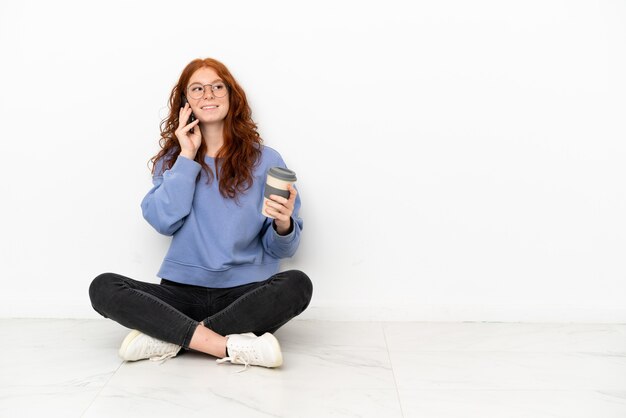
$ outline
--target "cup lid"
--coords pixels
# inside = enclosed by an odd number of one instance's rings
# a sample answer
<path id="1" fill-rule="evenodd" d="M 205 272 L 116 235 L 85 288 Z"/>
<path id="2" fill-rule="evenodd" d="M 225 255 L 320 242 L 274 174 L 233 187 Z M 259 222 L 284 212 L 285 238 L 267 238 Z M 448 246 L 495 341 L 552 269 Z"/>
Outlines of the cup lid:
<path id="1" fill-rule="evenodd" d="M 289 169 L 281 167 L 272 167 L 268 170 L 268 174 L 276 178 L 284 181 L 293 182 L 297 180 L 295 172 Z"/>

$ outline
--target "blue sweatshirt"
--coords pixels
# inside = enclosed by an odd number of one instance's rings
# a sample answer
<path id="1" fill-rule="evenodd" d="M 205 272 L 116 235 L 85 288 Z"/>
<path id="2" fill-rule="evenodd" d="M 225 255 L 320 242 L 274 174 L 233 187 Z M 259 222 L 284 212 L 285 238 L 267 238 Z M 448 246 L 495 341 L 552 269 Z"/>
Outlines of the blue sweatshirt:
<path id="1" fill-rule="evenodd" d="M 250 189 L 239 195 L 239 200 L 225 198 L 220 194 L 217 178 L 207 185 L 207 175 L 195 161 L 179 156 L 171 169 L 164 171 L 162 161 L 157 162 L 153 178 L 153 186 L 141 203 L 144 218 L 160 233 L 174 237 L 157 276 L 176 282 L 214 288 L 232 287 L 264 280 L 278 272 L 280 259 L 292 256 L 298 248 L 303 222 L 297 215 L 301 204 L 298 192 L 292 217 L 293 228 L 288 235 L 281 236 L 274 230 L 272 219 L 262 216 L 263 194 L 267 170 L 273 166 L 287 167 L 278 152 L 263 145 L 260 161 L 253 171 L 253 183 Z M 215 159 L 207 156 L 205 160 L 215 174 Z M 196 181 L 199 172 L 202 176 Z"/>

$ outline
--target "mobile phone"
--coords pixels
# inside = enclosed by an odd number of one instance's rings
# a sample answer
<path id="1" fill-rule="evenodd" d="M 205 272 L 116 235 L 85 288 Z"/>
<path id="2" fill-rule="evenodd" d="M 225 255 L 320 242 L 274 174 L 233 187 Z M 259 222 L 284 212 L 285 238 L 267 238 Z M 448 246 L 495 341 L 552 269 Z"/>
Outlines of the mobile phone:
<path id="1" fill-rule="evenodd" d="M 196 120 L 196 118 L 193 112 L 193 110 L 186 124 L 192 123 L 192 122 Z M 185 95 L 182 96 L 181 108 L 183 108 L 188 102 Z M 189 131 L 193 133 L 193 128 Z"/>

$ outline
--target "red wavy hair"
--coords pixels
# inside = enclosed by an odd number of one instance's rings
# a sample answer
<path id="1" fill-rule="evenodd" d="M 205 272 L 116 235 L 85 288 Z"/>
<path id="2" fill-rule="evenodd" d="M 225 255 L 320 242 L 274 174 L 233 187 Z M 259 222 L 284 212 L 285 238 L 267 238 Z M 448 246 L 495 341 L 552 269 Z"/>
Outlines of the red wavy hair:
<path id="1" fill-rule="evenodd" d="M 229 101 L 229 110 L 224 121 L 224 143 L 216 156 L 216 171 L 215 176 L 219 182 L 219 188 L 221 195 L 227 198 L 236 198 L 238 194 L 243 192 L 252 186 L 253 178 L 253 168 L 260 158 L 262 140 L 251 117 L 251 111 L 244 91 L 224 64 L 212 58 L 192 60 L 183 70 L 177 83 L 172 89 L 169 100 L 170 115 L 161 121 L 160 127 L 161 133 L 159 143 L 161 149 L 150 161 L 153 165 L 151 170 L 154 175 L 158 160 L 163 159 L 163 171 L 171 168 L 176 160 L 180 152 L 180 145 L 175 135 L 179 122 L 179 110 L 181 106 L 183 94 L 192 75 L 199 69 L 205 67 L 211 67 L 227 85 Z M 205 162 L 206 145 L 203 140 L 194 159 L 208 175 L 208 185 L 213 181 L 214 175 L 211 169 Z"/>

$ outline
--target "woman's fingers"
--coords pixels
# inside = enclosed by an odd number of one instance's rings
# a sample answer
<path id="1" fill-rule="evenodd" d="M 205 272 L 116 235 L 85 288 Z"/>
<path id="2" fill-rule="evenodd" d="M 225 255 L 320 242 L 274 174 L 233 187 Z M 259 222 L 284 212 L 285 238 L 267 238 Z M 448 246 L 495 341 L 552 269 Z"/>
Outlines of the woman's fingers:
<path id="1" fill-rule="evenodd" d="M 179 126 L 177 130 L 177 132 L 184 134 L 185 134 L 191 129 L 199 123 L 199 119 L 197 119 L 192 122 L 188 124 L 186 122 L 188 119 L 188 115 L 186 118 L 184 113 L 183 116 L 184 117 L 179 119 Z"/>
<path id="2" fill-rule="evenodd" d="M 285 198 L 281 196 L 271 194 L 269 197 L 270 200 L 281 204 L 283 205 L 287 205 L 289 201 Z"/>
<path id="3" fill-rule="evenodd" d="M 280 203 L 285 206 L 290 206 L 293 208 L 295 201 L 297 193 L 296 189 L 292 186 L 288 184 L 288 189 L 290 193 L 290 195 L 288 199 L 281 196 L 275 195 L 270 195 L 269 198 Z"/>
<path id="4" fill-rule="evenodd" d="M 281 208 L 285 208 L 293 211 L 293 207 L 292 200 L 288 200 L 283 197 L 275 195 L 270 195 L 270 197 L 267 202 L 270 206 L 275 208 L 279 211 Z"/>
<path id="5" fill-rule="evenodd" d="M 189 104 L 187 103 L 186 102 L 185 106 L 180 108 L 179 117 L 179 128 L 185 127 L 189 118 L 191 116 L 192 110 Z"/>
<path id="6" fill-rule="evenodd" d="M 182 132 L 185 133 L 187 132 L 199 123 L 199 120 L 197 119 L 182 128 Z"/>
<path id="7" fill-rule="evenodd" d="M 190 109 L 190 108 L 189 104 L 185 104 L 185 106 L 181 107 L 179 113 L 179 120 L 184 120 L 183 118 L 184 114 L 188 112 Z"/>
<path id="8" fill-rule="evenodd" d="M 290 193 L 289 199 L 276 195 L 271 194 L 266 202 L 266 212 L 275 218 L 281 221 L 285 222 L 290 219 L 294 209 L 297 192 L 293 186 L 288 185 L 288 189 Z"/>
<path id="9" fill-rule="evenodd" d="M 274 200 L 269 199 L 266 201 L 266 205 L 269 207 L 274 209 L 278 211 L 281 211 L 282 208 L 285 208 L 286 210 L 286 206 L 283 204 Z M 272 197 L 271 195 L 270 198 Z"/>
<path id="10" fill-rule="evenodd" d="M 268 205 L 266 208 L 266 213 L 270 215 L 274 218 L 279 221 L 285 222 L 289 220 L 290 220 L 291 214 L 289 213 L 284 213 Z"/>
<path id="11" fill-rule="evenodd" d="M 265 208 L 266 213 L 272 217 L 277 221 L 276 225 L 281 224 L 280 228 L 287 229 L 291 223 L 291 218 L 294 209 L 297 192 L 293 186 L 288 185 L 288 189 L 290 193 L 288 199 L 277 195 L 270 195 L 266 201 Z"/>
<path id="12" fill-rule="evenodd" d="M 281 199 L 287 202 L 287 204 L 285 204 L 269 199 L 266 202 L 266 208 L 271 210 L 275 213 L 284 216 L 285 220 L 289 218 L 293 212 L 293 206 L 289 205 L 287 200 L 279 196 L 274 196 Z"/>

